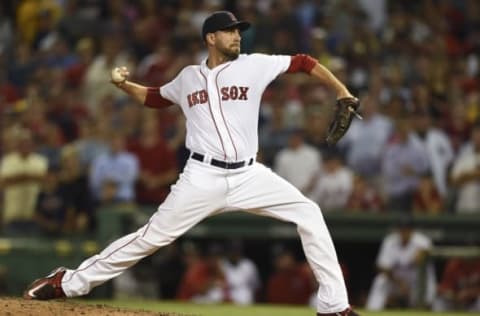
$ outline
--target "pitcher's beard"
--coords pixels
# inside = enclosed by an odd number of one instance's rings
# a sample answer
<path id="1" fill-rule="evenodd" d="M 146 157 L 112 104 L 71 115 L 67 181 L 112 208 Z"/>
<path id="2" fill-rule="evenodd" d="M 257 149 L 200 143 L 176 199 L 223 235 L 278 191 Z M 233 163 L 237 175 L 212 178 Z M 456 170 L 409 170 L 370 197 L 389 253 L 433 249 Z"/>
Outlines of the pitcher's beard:
<path id="1" fill-rule="evenodd" d="M 231 61 L 237 59 L 239 57 L 239 53 L 237 52 L 233 53 L 230 54 L 226 55 L 225 55 L 227 59 L 227 60 Z"/>
<path id="2" fill-rule="evenodd" d="M 238 58 L 240 53 L 240 50 L 234 49 L 223 48 L 219 50 L 225 57 L 228 61 L 230 61 L 234 60 Z"/>

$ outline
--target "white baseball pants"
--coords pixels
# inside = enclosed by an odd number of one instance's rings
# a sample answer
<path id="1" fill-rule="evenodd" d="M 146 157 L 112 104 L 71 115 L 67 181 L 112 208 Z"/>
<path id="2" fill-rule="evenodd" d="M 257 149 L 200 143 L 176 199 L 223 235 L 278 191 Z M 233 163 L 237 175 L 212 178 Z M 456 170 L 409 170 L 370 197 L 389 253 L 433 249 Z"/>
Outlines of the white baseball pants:
<path id="1" fill-rule="evenodd" d="M 320 285 L 317 297 L 317 312 L 328 313 L 343 311 L 349 306 L 345 284 L 332 241 L 319 207 L 305 196 L 292 185 L 259 163 L 232 170 L 222 169 L 190 158 L 183 172 L 167 197 L 150 219 L 148 223 L 135 232 L 118 239 L 108 246 L 100 253 L 87 259 L 75 270 L 67 270 L 62 281 L 62 288 L 68 297 L 85 295 L 93 288 L 117 276 L 141 259 L 153 253 L 161 247 L 169 244 L 199 222 L 209 216 L 232 210 L 243 210 L 256 214 L 296 223 L 306 257 Z"/>

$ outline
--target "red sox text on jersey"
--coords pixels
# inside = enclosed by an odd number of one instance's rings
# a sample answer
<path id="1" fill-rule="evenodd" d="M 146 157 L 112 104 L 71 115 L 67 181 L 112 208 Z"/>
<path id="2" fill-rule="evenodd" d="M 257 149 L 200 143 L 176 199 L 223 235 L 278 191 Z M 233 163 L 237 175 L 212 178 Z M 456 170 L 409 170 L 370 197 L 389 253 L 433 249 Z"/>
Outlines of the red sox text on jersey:
<path id="1" fill-rule="evenodd" d="M 241 87 L 233 86 L 228 87 L 222 87 L 220 90 L 222 101 L 233 100 L 248 100 L 247 93 L 250 87 L 239 86 Z M 205 89 L 193 92 L 187 96 L 189 107 L 191 107 L 200 104 L 205 104 L 208 100 L 208 93 Z"/>

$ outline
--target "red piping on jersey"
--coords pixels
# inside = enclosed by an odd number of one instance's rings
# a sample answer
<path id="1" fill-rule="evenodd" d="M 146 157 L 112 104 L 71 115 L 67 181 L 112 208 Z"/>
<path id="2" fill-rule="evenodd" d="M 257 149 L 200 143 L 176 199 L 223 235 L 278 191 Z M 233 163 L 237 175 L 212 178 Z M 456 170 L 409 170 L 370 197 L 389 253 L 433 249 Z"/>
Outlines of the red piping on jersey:
<path id="1" fill-rule="evenodd" d="M 147 91 L 146 96 L 144 103 L 145 106 L 152 108 L 161 108 L 170 106 L 174 104 L 173 102 L 163 97 L 160 93 L 159 87 L 147 87 Z"/>
<path id="2" fill-rule="evenodd" d="M 221 71 L 222 71 L 230 66 L 232 64 L 229 64 L 223 68 L 219 70 L 215 78 L 215 82 L 217 90 L 217 93 L 219 101 L 219 106 L 220 110 L 226 129 L 235 151 L 235 160 L 239 159 L 238 158 L 238 156 L 235 144 L 232 137 L 225 119 L 222 108 L 221 103 L 220 93 L 218 85 L 218 77 Z"/>
<path id="3" fill-rule="evenodd" d="M 286 72 L 289 73 L 304 72 L 309 74 L 317 63 L 317 60 L 316 60 L 310 56 L 305 54 L 298 54 L 291 57 L 291 62 L 289 67 Z"/>
<path id="4" fill-rule="evenodd" d="M 222 137 L 221 136 L 218 127 L 214 118 L 209 99 L 210 99 L 210 96 L 208 95 L 207 101 L 210 113 L 216 129 L 218 135 L 221 142 L 222 147 L 224 154 L 224 159 L 226 159 L 226 153 Z M 202 73 L 201 68 L 199 71 L 205 80 L 206 85 L 206 89 L 208 92 L 208 82 L 206 76 Z"/>

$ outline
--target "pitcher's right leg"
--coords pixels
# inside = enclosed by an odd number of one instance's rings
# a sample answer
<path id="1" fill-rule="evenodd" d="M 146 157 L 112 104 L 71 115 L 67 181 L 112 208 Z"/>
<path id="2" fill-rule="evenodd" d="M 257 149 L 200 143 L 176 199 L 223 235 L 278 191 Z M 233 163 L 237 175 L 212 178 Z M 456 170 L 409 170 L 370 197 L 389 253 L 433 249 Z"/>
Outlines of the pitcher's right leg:
<path id="1" fill-rule="evenodd" d="M 117 276 L 143 258 L 151 254 L 161 247 L 169 244 L 203 219 L 224 207 L 226 186 L 223 175 L 211 167 L 206 167 L 202 165 L 188 163 L 176 184 L 172 186 L 171 192 L 155 214 L 151 217 L 148 223 L 138 230 L 115 241 L 104 249 L 101 253 L 86 259 L 76 270 L 66 270 L 62 277 L 56 278 L 61 280 L 61 288 L 67 297 L 80 296 L 89 293 L 93 287 L 97 286 Z M 25 293 L 33 293 L 25 298 L 41 299 L 35 296 L 35 292 L 42 290 L 44 286 L 49 287 L 55 287 L 52 283 L 53 278 L 48 276 L 32 283 Z M 55 295 L 47 295 L 42 299 L 51 299 L 59 297 Z M 48 289 L 47 294 L 53 292 Z"/>
<path id="2" fill-rule="evenodd" d="M 173 236 L 169 238 L 168 236 L 159 240 L 161 242 L 155 244 L 145 238 L 145 234 L 148 232 L 150 223 L 133 233 L 125 236 L 115 241 L 108 246 L 100 253 L 87 259 L 75 270 L 67 270 L 63 276 L 61 284 L 64 292 L 67 297 L 80 296 L 89 293 L 91 289 L 117 276 L 143 258 L 153 253 L 160 247 L 168 244 L 174 240 Z"/>

